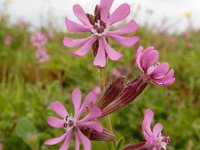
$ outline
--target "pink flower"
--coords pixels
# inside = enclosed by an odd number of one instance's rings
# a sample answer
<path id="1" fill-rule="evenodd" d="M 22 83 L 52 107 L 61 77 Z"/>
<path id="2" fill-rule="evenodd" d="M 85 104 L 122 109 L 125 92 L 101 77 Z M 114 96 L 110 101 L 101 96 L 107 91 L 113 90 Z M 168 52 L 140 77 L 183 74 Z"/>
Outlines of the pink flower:
<path id="1" fill-rule="evenodd" d="M 41 48 L 37 50 L 35 54 L 36 59 L 41 63 L 44 63 L 49 61 L 50 57 L 47 50 L 43 48 Z"/>
<path id="2" fill-rule="evenodd" d="M 4 44 L 6 45 L 10 45 L 13 39 L 12 36 L 8 35 L 4 38 Z"/>
<path id="3" fill-rule="evenodd" d="M 0 150 L 3 150 L 3 145 L 4 144 L 0 143 Z"/>
<path id="4" fill-rule="evenodd" d="M 48 32 L 47 35 L 49 39 L 53 39 L 54 37 L 54 33 L 52 32 Z"/>
<path id="5" fill-rule="evenodd" d="M 37 32 L 32 35 L 30 40 L 33 46 L 37 48 L 40 48 L 46 45 L 48 40 L 47 36 L 43 33 L 39 32 Z"/>
<path id="6" fill-rule="evenodd" d="M 112 71 L 112 75 L 116 78 L 118 78 L 122 76 L 122 75 L 121 71 L 116 68 L 115 67 Z"/>
<path id="7" fill-rule="evenodd" d="M 151 129 L 151 123 L 153 119 L 154 114 L 151 109 L 147 109 L 145 112 L 144 121 L 143 119 L 142 128 L 143 134 L 146 140 L 146 147 L 150 150 L 160 150 L 161 148 L 166 149 L 166 148 L 169 143 L 169 137 L 167 136 L 162 136 L 161 134 L 161 130 L 162 132 L 163 128 L 162 124 L 158 123 L 154 126 L 153 131 Z"/>
<path id="8" fill-rule="evenodd" d="M 169 136 L 162 136 L 161 134 L 161 130 L 162 132 L 163 128 L 162 124 L 158 123 L 154 126 L 153 131 L 151 129 L 151 123 L 153 119 L 154 114 L 151 109 L 147 109 L 145 112 L 144 121 L 143 119 L 142 127 L 142 131 L 144 136 L 146 140 L 146 142 L 140 142 L 142 143 L 128 145 L 122 148 L 122 150 L 155 150 L 166 149 L 168 144 L 169 144 L 170 140 Z"/>
<path id="9" fill-rule="evenodd" d="M 101 90 L 100 86 L 95 86 L 94 91 L 94 92 L 96 95 L 100 95 L 101 94 Z"/>
<path id="10" fill-rule="evenodd" d="M 102 115 L 101 110 L 94 106 L 95 102 L 96 104 L 97 97 L 94 93 L 93 91 L 88 94 L 81 106 L 81 102 L 82 96 L 80 89 L 77 88 L 73 90 L 72 95 L 72 99 L 74 107 L 74 115 L 70 115 L 65 108 L 61 103 L 57 101 L 52 104 L 51 107 L 53 111 L 61 117 L 61 119 L 52 116 L 48 118 L 48 124 L 53 127 L 56 128 L 64 128 L 65 132 L 62 136 L 45 141 L 44 145 L 54 145 L 62 141 L 64 141 L 64 143 L 60 148 L 59 150 L 68 150 L 71 140 L 73 132 L 75 134 L 76 144 L 76 150 L 80 150 L 80 144 L 82 143 L 85 150 L 91 150 L 91 141 L 82 133 L 81 129 L 89 129 L 94 130 L 100 133 L 103 131 L 101 124 L 100 124 L 94 120 L 98 117 Z M 80 117 L 83 116 L 85 117 Z"/>
<path id="11" fill-rule="evenodd" d="M 82 24 L 78 24 L 66 18 L 66 26 L 68 31 L 77 33 L 82 32 L 90 32 L 92 35 L 89 37 L 81 39 L 73 39 L 65 37 L 63 41 L 64 46 L 69 48 L 76 47 L 81 47 L 76 51 L 71 53 L 72 55 L 77 56 L 83 56 L 87 54 L 92 47 L 95 55 L 93 65 L 99 67 L 105 67 L 106 63 L 106 57 L 108 56 L 111 60 L 116 61 L 122 58 L 123 55 L 118 52 L 111 47 L 108 43 L 108 39 L 110 38 L 120 44 L 124 46 L 131 47 L 139 41 L 139 37 L 122 37 L 127 34 L 135 32 L 137 30 L 138 26 L 134 20 L 132 20 L 126 25 L 117 30 L 112 31 L 111 26 L 114 24 L 125 19 L 130 13 L 130 6 L 124 3 L 117 8 L 114 12 L 110 14 L 110 10 L 114 0 L 101 0 L 100 5 L 97 5 L 95 11 L 95 16 L 89 15 L 91 14 L 86 14 L 82 7 L 79 5 L 75 5 L 73 9 L 75 14 Z"/>
<path id="12" fill-rule="evenodd" d="M 175 82 L 174 74 L 174 70 L 172 68 L 169 72 L 169 64 L 165 62 L 161 63 L 158 62 L 159 56 L 159 54 L 157 50 L 154 50 L 154 47 L 148 47 L 147 49 L 143 50 L 143 47 L 139 47 L 137 51 L 136 61 L 137 65 L 141 71 L 144 75 L 145 80 L 150 81 L 155 84 L 159 86 L 166 86 L 170 85 Z"/>

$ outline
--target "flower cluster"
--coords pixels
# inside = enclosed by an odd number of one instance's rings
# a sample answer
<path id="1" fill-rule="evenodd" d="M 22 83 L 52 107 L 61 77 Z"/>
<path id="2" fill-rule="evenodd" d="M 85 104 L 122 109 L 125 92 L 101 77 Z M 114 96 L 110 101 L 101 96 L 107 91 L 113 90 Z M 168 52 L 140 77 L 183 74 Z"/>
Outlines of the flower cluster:
<path id="1" fill-rule="evenodd" d="M 127 80 L 131 77 L 124 77 L 121 72 L 115 69 L 112 74 L 117 78 L 108 85 L 105 91 L 98 86 L 86 96 L 85 100 L 82 103 L 82 95 L 80 89 L 77 88 L 72 91 L 72 100 L 74 107 L 74 115 L 68 113 L 64 106 L 58 101 L 54 102 L 51 106 L 52 110 L 61 118 L 57 118 L 52 116 L 48 118 L 48 123 L 51 127 L 64 129 L 64 133 L 62 136 L 45 141 L 44 145 L 53 145 L 58 143 L 64 141 L 63 145 L 60 148 L 60 150 L 68 150 L 69 148 L 73 134 L 75 138 L 75 149 L 79 150 L 82 142 L 84 150 L 91 150 L 91 141 L 116 141 L 112 131 L 104 129 L 101 124 L 97 122 L 99 118 L 103 118 L 135 101 L 144 91 L 149 84 L 152 83 L 158 86 L 169 86 L 175 82 L 174 71 L 173 69 L 169 69 L 169 64 L 165 62 L 161 63 L 159 61 L 159 52 L 153 48 L 155 47 L 148 47 L 145 51 L 142 47 L 138 47 L 136 55 L 136 65 L 142 73 L 127 83 Z M 107 57 L 114 61 L 121 59 L 123 55 L 112 48 L 109 44 L 109 38 L 124 46 L 129 47 L 133 46 L 139 41 L 139 37 L 130 37 L 124 36 L 137 30 L 138 26 L 134 20 L 132 20 L 126 25 L 116 30 L 113 30 L 112 25 L 125 19 L 130 13 L 130 6 L 127 4 L 121 4 L 113 13 L 109 13 L 114 0 L 101 0 L 99 6 L 97 4 L 93 15 L 87 14 L 80 5 L 75 5 L 73 8 L 75 14 L 82 24 L 75 23 L 68 18 L 66 18 L 66 26 L 69 32 L 81 33 L 86 32 L 91 33 L 91 36 L 81 39 L 73 39 L 68 37 L 64 37 L 63 42 L 64 46 L 69 48 L 80 47 L 77 51 L 70 53 L 75 56 L 85 56 L 92 48 L 94 56 L 94 60 L 93 65 L 102 70 L 106 65 Z M 154 126 L 153 131 L 151 128 L 151 124 L 154 114 L 150 108 L 145 111 L 144 119 L 142 123 L 142 131 L 146 141 L 138 144 L 128 145 L 121 149 L 126 150 L 155 150 L 166 149 L 169 142 L 169 137 L 160 135 L 163 128 L 162 124 L 158 123 Z M 37 34 L 32 40 L 34 47 L 43 47 L 47 41 L 42 34 Z M 40 50 L 41 55 L 45 55 L 45 51 Z M 106 78 L 100 81 L 106 82 Z M 112 122 L 108 122 L 109 126 Z M 41 56 L 37 55 L 38 59 Z M 98 99 L 97 95 L 101 96 Z"/>
<path id="2" fill-rule="evenodd" d="M 46 48 L 45 47 L 48 41 L 48 38 L 46 34 L 44 33 L 39 32 L 35 32 L 31 37 L 30 40 L 32 44 L 37 50 L 35 53 L 35 58 L 39 61 L 37 62 L 43 63 L 48 62 L 50 58 L 50 57 Z"/>

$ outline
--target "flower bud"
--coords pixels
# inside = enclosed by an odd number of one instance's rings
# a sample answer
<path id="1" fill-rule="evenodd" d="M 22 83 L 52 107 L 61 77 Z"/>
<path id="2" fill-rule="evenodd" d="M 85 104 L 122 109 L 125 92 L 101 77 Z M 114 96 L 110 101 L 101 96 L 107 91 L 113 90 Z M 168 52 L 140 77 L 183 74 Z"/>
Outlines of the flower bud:
<path id="1" fill-rule="evenodd" d="M 143 143 L 129 145 L 124 147 L 124 148 L 121 149 L 123 150 L 146 150 L 146 143 L 145 142 L 141 142 Z"/>
<path id="2" fill-rule="evenodd" d="M 114 134 L 111 132 L 104 129 L 103 128 L 103 132 L 101 133 L 98 132 L 94 130 L 89 130 L 91 129 L 83 128 L 85 129 L 81 129 L 82 133 L 86 136 L 91 140 L 96 141 L 113 141 L 114 139 Z"/>
<path id="3" fill-rule="evenodd" d="M 141 75 L 134 80 L 128 83 L 126 87 L 123 90 L 118 97 L 113 97 L 116 99 L 111 99 L 111 102 L 107 103 L 109 105 L 107 105 L 102 109 L 102 115 L 101 117 L 105 116 L 113 112 L 118 110 L 127 105 L 136 99 L 144 90 L 147 86 L 148 84 L 145 79 Z"/>
<path id="4" fill-rule="evenodd" d="M 117 79 L 112 82 L 107 89 L 104 94 L 101 100 L 98 104 L 97 106 L 102 110 L 113 101 L 119 96 L 124 87 L 124 83 L 125 79 L 124 77 L 121 77 Z"/>

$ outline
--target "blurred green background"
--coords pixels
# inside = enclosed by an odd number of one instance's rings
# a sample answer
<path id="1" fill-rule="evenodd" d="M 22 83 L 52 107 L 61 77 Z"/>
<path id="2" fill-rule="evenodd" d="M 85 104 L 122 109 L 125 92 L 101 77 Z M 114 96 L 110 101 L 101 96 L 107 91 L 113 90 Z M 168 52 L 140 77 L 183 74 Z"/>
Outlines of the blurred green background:
<path id="1" fill-rule="evenodd" d="M 16 24 L 12 25 L 8 24 L 8 16 L 5 15 L 0 21 L 0 145 L 3 145 L 5 150 L 13 150 L 17 149 L 24 150 L 53 150 L 58 149 L 59 144 L 48 148 L 42 144 L 47 139 L 61 135 L 64 130 L 54 129 L 49 127 L 46 121 L 47 117 L 54 114 L 50 109 L 50 104 L 57 99 L 64 103 L 70 113 L 72 111 L 71 92 L 75 87 L 79 87 L 85 95 L 96 87 L 99 81 L 99 73 L 98 69 L 92 66 L 93 57 L 92 52 L 85 57 L 79 58 L 70 56 L 68 52 L 74 49 L 67 49 L 62 46 L 62 40 L 64 36 L 68 36 L 78 38 L 81 36 L 67 33 L 52 31 L 54 34 L 54 38 L 49 40 L 46 47 L 50 55 L 50 61 L 46 63 L 38 63 L 35 57 L 35 53 L 36 49 L 31 45 L 30 40 L 31 33 L 28 25 L 21 26 L 20 24 Z M 114 78 L 112 72 L 115 68 L 124 75 L 129 75 L 129 81 L 140 74 L 134 63 L 136 48 L 140 45 L 146 47 L 152 45 L 160 52 L 161 61 L 165 61 L 169 62 L 170 66 L 175 69 L 176 83 L 169 87 L 165 88 L 150 85 L 138 100 L 121 110 L 112 114 L 111 118 L 115 135 L 117 140 L 123 142 L 123 145 L 131 143 L 136 143 L 144 140 L 141 130 L 141 126 L 144 110 L 151 107 L 155 113 L 155 122 L 161 122 L 164 126 L 163 134 L 170 135 L 171 141 L 168 150 L 200 150 L 200 32 L 191 29 L 184 33 L 177 35 L 164 32 L 151 32 L 150 27 L 143 25 L 135 35 L 141 36 L 141 40 L 136 47 L 126 48 L 121 46 L 111 41 L 111 46 L 124 54 L 124 58 L 120 61 L 116 63 L 109 61 L 106 69 L 108 78 L 107 84 L 111 82 Z M 109 149 L 109 144 L 102 142 L 93 142 L 93 149 L 98 150 Z M 7 35 L 12 36 L 12 41 L 9 45 L 4 44 L 4 40 Z M 49 29 L 41 28 L 40 31 L 48 34 Z"/>

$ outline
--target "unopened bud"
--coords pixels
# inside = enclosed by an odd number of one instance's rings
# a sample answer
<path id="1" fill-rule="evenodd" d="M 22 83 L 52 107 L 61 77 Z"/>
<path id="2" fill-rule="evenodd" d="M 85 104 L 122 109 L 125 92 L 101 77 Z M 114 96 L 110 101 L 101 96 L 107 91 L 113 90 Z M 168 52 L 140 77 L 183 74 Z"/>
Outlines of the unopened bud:
<path id="1" fill-rule="evenodd" d="M 146 145 L 146 143 L 145 142 L 141 142 L 143 143 L 129 145 L 124 147 L 124 148 L 121 149 L 123 150 L 147 150 Z"/>
<path id="2" fill-rule="evenodd" d="M 86 128 L 85 129 L 81 129 L 82 133 L 90 139 L 90 140 L 95 141 L 113 141 L 114 139 L 114 134 L 111 132 L 104 129 L 102 133 L 97 132 L 97 131 Z"/>
<path id="3" fill-rule="evenodd" d="M 134 80 L 127 84 L 128 85 L 124 88 L 119 97 L 117 97 L 117 99 L 111 102 L 105 107 L 102 110 L 102 117 L 107 115 L 113 112 L 118 110 L 134 101 L 144 90 L 147 86 L 148 84 L 144 78 L 140 76 Z"/>
<path id="4" fill-rule="evenodd" d="M 115 100 L 116 100 L 117 96 L 118 98 L 119 96 L 122 91 L 124 87 L 124 83 L 125 79 L 124 77 L 121 77 L 115 80 L 109 85 L 102 98 L 98 104 L 97 106 L 102 110 L 108 105 Z"/>

